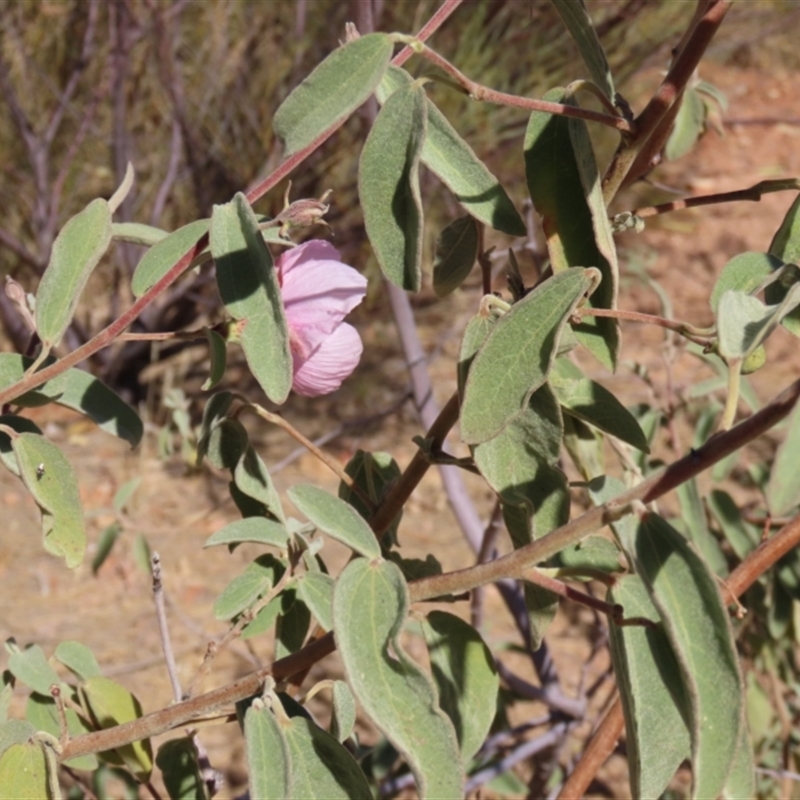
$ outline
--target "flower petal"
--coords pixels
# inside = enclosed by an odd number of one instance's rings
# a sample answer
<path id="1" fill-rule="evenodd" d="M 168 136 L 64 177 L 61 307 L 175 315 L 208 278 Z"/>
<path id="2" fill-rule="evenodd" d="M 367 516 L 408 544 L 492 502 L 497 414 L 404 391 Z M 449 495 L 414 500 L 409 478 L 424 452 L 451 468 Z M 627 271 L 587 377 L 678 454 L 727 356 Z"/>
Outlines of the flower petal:
<path id="1" fill-rule="evenodd" d="M 359 362 L 363 347 L 360 337 L 356 329 L 343 322 L 331 335 L 324 339 L 318 348 L 312 352 L 309 358 L 303 361 L 298 355 L 294 353 L 294 365 L 293 390 L 304 396 L 312 397 L 330 393 L 339 388 L 343 380 L 351 374 Z"/>
<path id="2" fill-rule="evenodd" d="M 361 302 L 366 292 L 367 280 L 355 270 L 339 261 L 339 252 L 325 240 L 312 240 L 286 252 L 279 257 L 277 264 L 287 321 L 305 353 L 311 353 L 334 331 L 348 313 Z"/>

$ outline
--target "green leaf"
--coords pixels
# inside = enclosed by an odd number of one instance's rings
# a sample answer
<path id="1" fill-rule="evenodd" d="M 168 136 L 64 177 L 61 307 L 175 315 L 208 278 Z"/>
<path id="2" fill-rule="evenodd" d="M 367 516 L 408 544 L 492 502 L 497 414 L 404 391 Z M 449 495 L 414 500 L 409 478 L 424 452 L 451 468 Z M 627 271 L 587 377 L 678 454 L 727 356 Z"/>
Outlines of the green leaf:
<path id="1" fill-rule="evenodd" d="M 597 267 L 602 275 L 602 281 L 589 300 L 591 308 L 616 309 L 618 286 L 618 267 L 615 247 L 589 135 L 585 121 L 534 111 L 530 117 L 524 143 L 526 173 L 529 192 L 535 208 L 541 216 L 553 270 L 556 274 L 570 267 Z M 609 318 L 587 317 L 573 328 L 578 339 L 602 364 L 611 369 L 615 367 L 620 344 L 618 321 Z M 574 105 L 575 101 L 565 89 L 554 89 L 544 96 L 544 100 Z"/>
<path id="2" fill-rule="evenodd" d="M 728 573 L 727 563 L 718 542 L 709 529 L 705 507 L 701 498 L 699 487 L 696 478 L 692 478 L 679 485 L 676 490 L 681 508 L 681 521 L 685 526 L 690 539 L 695 545 L 707 564 L 715 574 L 724 578 Z"/>
<path id="3" fill-rule="evenodd" d="M 794 284 L 778 306 L 766 306 L 757 298 L 739 291 L 729 290 L 723 293 L 719 301 L 716 316 L 716 321 L 719 340 L 719 355 L 726 360 L 740 360 L 745 358 L 757 348 L 770 334 L 784 317 L 800 304 L 800 284 Z"/>
<path id="4" fill-rule="evenodd" d="M 674 652 L 662 626 L 650 627 L 639 625 L 618 626 L 611 624 L 609 628 L 609 639 L 613 666 L 624 711 L 629 772 L 632 796 L 644 798 L 659 798 L 682 762 L 690 754 L 690 733 L 683 716 L 688 716 L 689 705 Z M 629 575 L 618 579 L 608 597 L 609 602 L 622 605 L 625 619 L 638 618 L 648 619 L 655 623 L 660 622 L 660 616 L 650 600 L 643 584 L 637 576 Z"/>
<path id="5" fill-rule="evenodd" d="M 735 290 L 751 295 L 763 282 L 769 276 L 784 264 L 779 259 L 766 253 L 746 252 L 737 255 L 727 262 L 718 277 L 709 300 L 712 309 L 716 314 L 721 296 L 726 290 Z"/>
<path id="6" fill-rule="evenodd" d="M 99 728 L 106 729 L 140 718 L 142 714 L 141 706 L 137 698 L 122 686 L 107 678 L 95 675 L 80 685 L 79 690 L 84 704 Z M 153 767 L 151 742 L 149 738 L 116 748 L 114 752 L 121 758 L 127 768 L 142 782 L 148 781 Z"/>
<path id="7" fill-rule="evenodd" d="M 484 742 L 497 712 L 497 699 L 499 680 L 492 655 L 478 632 L 470 625 L 454 615 L 440 611 L 432 611 L 427 616 L 422 626 L 428 649 L 433 677 L 438 687 L 440 707 L 448 714 L 455 728 L 464 762 L 468 763 Z"/>
<path id="8" fill-rule="evenodd" d="M 332 608 L 333 589 L 334 583 L 333 578 L 322 572 L 306 572 L 299 577 L 297 587 L 298 595 L 302 599 L 323 629 L 329 631 L 333 629 Z"/>
<path id="9" fill-rule="evenodd" d="M 10 747 L 15 744 L 23 744 L 32 738 L 35 734 L 37 729 L 30 723 L 24 720 L 14 719 L 7 719 L 0 722 L 0 756 Z"/>
<path id="10" fill-rule="evenodd" d="M 204 330 L 208 342 L 209 348 L 210 369 L 208 378 L 201 387 L 201 391 L 208 391 L 215 387 L 222 379 L 224 376 L 227 360 L 227 344 L 225 339 L 216 331 L 207 327 Z"/>
<path id="11" fill-rule="evenodd" d="M 286 523 L 279 497 L 265 464 L 249 441 L 244 452 L 233 470 L 233 481 L 236 487 L 245 495 L 263 505 L 265 510 L 281 523 Z"/>
<path id="12" fill-rule="evenodd" d="M 40 435 L 43 433 L 36 424 L 27 418 L 15 415 L 0 415 L 0 425 L 4 425 L 19 433 L 27 432 Z M 11 437 L 0 430 L 0 460 L 11 472 L 19 477 L 19 469 L 16 458 L 13 451 Z"/>
<path id="13" fill-rule="evenodd" d="M 251 517 L 235 521 L 227 525 L 209 537 L 204 544 L 204 548 L 220 545 L 233 545 L 248 542 L 277 547 L 281 550 L 286 550 L 289 539 L 289 533 L 284 525 L 276 521 L 263 517 Z"/>
<path id="14" fill-rule="evenodd" d="M 283 599 L 282 595 L 277 595 L 265 606 L 260 609 L 252 621 L 246 624 L 242 630 L 241 639 L 247 639 L 264 634 L 272 628 L 281 612 Z"/>
<path id="15" fill-rule="evenodd" d="M 503 188 L 484 163 L 461 137 L 431 100 L 426 98 L 428 124 L 421 157 L 422 162 L 452 191 L 460 205 L 474 218 L 488 226 L 511 236 L 526 236 L 526 227 L 519 214 Z M 379 102 L 384 103 L 389 95 L 413 82 L 413 78 L 403 69 L 391 65 L 383 78 L 376 94 Z"/>
<path id="16" fill-rule="evenodd" d="M 260 800 L 287 800 L 294 797 L 291 775 L 292 768 L 288 744 L 274 715 L 259 701 L 248 708 L 245 715 L 244 728 L 247 760 L 249 768 L 250 797 Z"/>
<path id="17" fill-rule="evenodd" d="M 54 654 L 56 659 L 82 680 L 101 674 L 100 668 L 93 653 L 89 648 L 77 641 L 62 641 L 57 647 Z"/>
<path id="18" fill-rule="evenodd" d="M 233 402 L 233 395 L 229 392 L 223 391 L 212 394 L 204 408 L 198 439 L 197 451 L 198 449 L 197 462 L 199 466 L 208 451 L 212 432 L 225 418 Z M 241 451 L 231 462 L 231 469 L 234 468 L 246 445 L 243 444 Z M 219 456 L 219 446 L 221 442 L 218 437 L 215 455 Z M 216 465 L 221 463 L 218 458 L 212 462 Z M 246 431 L 242 441 L 247 442 Z M 219 469 L 225 466 L 218 466 Z"/>
<path id="19" fill-rule="evenodd" d="M 70 464 L 58 448 L 42 436 L 32 433 L 22 433 L 12 440 L 12 445 L 23 481 L 41 510 L 45 551 L 64 559 L 68 568 L 75 568 L 82 562 L 86 547 L 87 539 L 77 483 Z"/>
<path id="20" fill-rule="evenodd" d="M 717 797 L 721 794 L 735 759 L 743 726 L 743 686 L 729 616 L 720 596 L 717 579 L 683 537 L 656 514 L 650 513 L 638 526 L 633 557 L 637 573 L 641 575 L 659 612 L 669 639 L 678 660 L 691 705 L 691 727 L 693 778 L 693 798 Z"/>
<path id="21" fill-rule="evenodd" d="M 44 731 L 59 740 L 61 733 L 61 725 L 55 701 L 50 695 L 46 696 L 33 692 L 27 700 L 25 715 L 27 720 L 34 726 L 37 731 Z M 71 737 L 75 737 L 88 733 L 92 730 L 78 715 L 72 708 L 66 707 L 64 711 L 66 718 L 68 732 Z M 66 765 L 74 769 L 89 771 L 96 770 L 99 764 L 97 757 L 92 753 L 65 761 Z"/>
<path id="22" fill-rule="evenodd" d="M 675 160 L 690 152 L 705 129 L 706 107 L 701 96 L 694 88 L 688 87 L 684 91 L 680 107 L 676 116 L 673 128 L 665 147 L 665 156 L 667 160 Z"/>
<path id="23" fill-rule="evenodd" d="M 28 742 L 15 744 L 8 748 L 0 757 L 0 800 L 40 800 L 53 798 L 47 772 L 48 766 L 43 743 L 35 740 Z"/>
<path id="24" fill-rule="evenodd" d="M 287 493 L 293 504 L 315 525 L 333 538 L 362 555 L 372 558 L 381 557 L 380 545 L 374 533 L 364 519 L 354 508 L 338 498 L 310 484 L 303 484 L 292 487 Z"/>
<path id="25" fill-rule="evenodd" d="M 421 284 L 422 233 L 423 212 L 419 184 L 419 163 L 427 125 L 427 111 L 425 91 L 416 82 L 396 92 L 387 99 L 380 111 L 364 144 L 359 161 L 358 184 L 366 231 L 377 260 L 385 276 L 397 286 L 412 291 L 419 291 Z"/>
<path id="26" fill-rule="evenodd" d="M 73 316 L 82 292 L 92 272 L 99 262 L 111 242 L 111 211 L 107 200 L 97 198 L 66 223 L 54 241 L 48 266 L 43 275 L 37 291 L 35 313 L 36 329 L 46 350 L 58 345 Z"/>
<path id="27" fill-rule="evenodd" d="M 115 393 L 98 379 L 83 370 L 74 368 L 43 384 L 36 389 L 15 399 L 15 403 L 24 407 L 34 407 L 53 402 L 88 416 L 101 429 L 136 446 L 143 436 L 143 425 L 136 412 Z M 0 387 L 7 387 L 21 380 L 34 360 L 17 354 L 1 353 L 0 358 Z"/>
<path id="28" fill-rule="evenodd" d="M 497 317 L 487 313 L 479 313 L 471 318 L 466 327 L 462 340 L 457 369 L 458 387 L 459 394 L 462 404 L 469 370 L 476 355 L 488 337 L 497 321 Z"/>
<path id="29" fill-rule="evenodd" d="M 311 614 L 309 608 L 299 596 L 298 590 L 294 587 L 286 589 L 281 595 L 282 608 L 277 620 L 276 633 L 275 658 L 280 659 L 301 649 L 304 643 L 311 624 Z"/>
<path id="30" fill-rule="evenodd" d="M 388 489 L 399 477 L 401 473 L 399 465 L 390 454 L 383 452 L 373 453 L 358 449 L 345 467 L 345 471 L 353 480 L 354 486 L 358 487 L 371 501 L 372 505 L 368 507 L 357 493 L 343 482 L 339 483 L 338 497 L 355 508 L 364 519 L 369 519 L 374 509 L 382 502 Z M 396 541 L 396 532 L 402 518 L 402 508 L 382 537 L 385 542 Z"/>
<path id="31" fill-rule="evenodd" d="M 114 522 L 104 528 L 97 540 L 96 550 L 91 565 L 93 575 L 96 575 L 99 570 L 110 554 L 117 539 L 123 530 L 122 526 L 119 522 Z"/>
<path id="32" fill-rule="evenodd" d="M 151 247 L 157 243 L 170 235 L 168 232 L 156 227 L 141 223 L 129 222 L 124 222 L 118 223 L 112 222 L 112 239 L 116 241 L 122 241 L 145 246 Z"/>
<path id="33" fill-rule="evenodd" d="M 786 515 L 800 504 L 800 407 L 795 406 L 790 415 L 788 429 L 785 434 L 784 440 L 778 448 L 770 471 L 770 475 L 766 490 L 767 505 L 771 514 L 778 517 Z"/>
<path id="34" fill-rule="evenodd" d="M 466 384 L 461 412 L 461 435 L 467 443 L 485 442 L 495 436 L 526 407 L 532 394 L 545 383 L 556 353 L 562 328 L 577 305 L 592 285 L 593 271 L 572 269 L 556 275 L 538 286 L 500 318 L 472 362 Z"/>
<path id="35" fill-rule="evenodd" d="M 287 325 L 277 277 L 269 251 L 258 229 L 256 218 L 245 196 L 238 192 L 233 201 L 213 209 L 210 234 L 211 251 L 216 265 L 217 286 L 226 309 L 235 320 L 244 322 L 240 340 L 250 370 L 271 401 L 280 404 L 286 400 L 292 385 L 292 360 L 290 351 Z"/>
<path id="36" fill-rule="evenodd" d="M 592 80 L 606 95 L 611 102 L 615 101 L 615 88 L 609 65 L 593 24 L 584 4 L 584 0 L 553 0 L 555 7 L 576 44 L 581 55 L 589 71 Z"/>
<path id="37" fill-rule="evenodd" d="M 48 662 L 41 648 L 37 645 L 33 645 L 23 650 L 15 649 L 10 653 L 8 661 L 8 669 L 17 679 L 34 691 L 46 697 L 50 697 L 50 688 L 54 685 L 60 685 L 60 679 L 58 675 Z"/>
<path id="38" fill-rule="evenodd" d="M 160 746 L 157 752 L 155 762 L 157 767 L 161 770 L 165 788 L 171 800 L 204 800 L 207 796 L 206 787 L 198 763 L 197 751 L 193 741 L 190 737 L 182 737 L 165 742 Z"/>
<path id="39" fill-rule="evenodd" d="M 635 417 L 624 407 L 614 395 L 598 383 L 582 376 L 578 380 L 566 376 L 564 366 L 564 359 L 557 359 L 549 376 L 549 384 L 559 402 L 568 413 L 606 433 L 613 436 L 645 453 L 649 452 L 647 439 Z"/>
<path id="40" fill-rule="evenodd" d="M 352 734 L 356 720 L 356 706 L 355 699 L 347 683 L 341 680 L 334 680 L 332 687 L 332 705 L 330 733 L 339 741 L 343 742 Z"/>
<path id="41" fill-rule="evenodd" d="M 135 297 L 140 297 L 155 284 L 208 232 L 210 223 L 209 219 L 201 219 L 185 225 L 154 244 L 145 254 L 139 262 L 132 277 L 131 288 Z"/>
<path id="42" fill-rule="evenodd" d="M 743 560 L 760 543 L 760 535 L 755 526 L 745 522 L 742 516 L 738 505 L 726 491 L 714 489 L 707 496 L 708 507 L 712 515 L 717 522 L 724 536 L 739 559 Z"/>
<path id="43" fill-rule="evenodd" d="M 464 774 L 455 732 L 449 719 L 439 708 L 435 691 L 430 678 L 406 655 L 399 638 L 408 613 L 409 603 L 407 586 L 398 567 L 390 562 L 358 558 L 346 566 L 336 582 L 333 607 L 334 627 L 337 644 L 348 682 L 362 708 L 405 758 L 415 776 L 421 798 L 447 798 L 464 796 Z"/>
<path id="44" fill-rule="evenodd" d="M 276 584 L 284 570 L 283 565 L 273 556 L 269 554 L 264 554 L 249 564 L 243 573 L 237 576 L 228 584 L 214 603 L 214 615 L 219 620 L 230 620 L 254 604 L 261 596 L 265 594 Z"/>
<path id="45" fill-rule="evenodd" d="M 601 535 L 590 535 L 586 539 L 559 552 L 556 558 L 559 567 L 573 571 L 579 575 L 590 575 L 595 572 L 615 573 L 623 570 L 618 547 L 613 542 Z"/>
<path id="46" fill-rule="evenodd" d="M 332 52 L 283 102 L 273 117 L 273 128 L 277 136 L 283 141 L 287 157 L 306 147 L 327 130 L 350 116 L 375 90 L 389 64 L 393 49 L 392 39 L 385 33 L 372 33 L 349 42 Z"/>
<path id="47" fill-rule="evenodd" d="M 310 800 L 350 800 L 354 798 L 372 798 L 372 792 L 366 778 L 350 752 L 332 736 L 305 717 L 295 715 L 282 730 L 288 747 L 291 761 L 292 787 L 292 797 Z"/>
<path id="48" fill-rule="evenodd" d="M 450 223 L 437 238 L 435 258 L 433 268 L 433 288 L 438 297 L 444 297 L 459 287 L 472 270 L 478 255 L 478 227 L 476 221 L 470 216 L 463 216 Z"/>
<path id="49" fill-rule="evenodd" d="M 132 496 L 141 484 L 141 477 L 137 477 L 123 483 L 117 491 L 114 496 L 112 503 L 114 509 L 119 513 L 123 512 Z"/>
<path id="50" fill-rule="evenodd" d="M 756 769 L 755 758 L 751 741 L 746 726 L 743 726 L 742 733 L 734 762 L 722 794 L 723 800 L 749 800 L 757 796 L 756 779 Z"/>
<path id="51" fill-rule="evenodd" d="M 800 264 L 800 195 L 798 195 L 786 214 L 769 247 L 769 253 L 777 258 L 782 262 L 788 264 Z M 800 275 L 796 269 L 787 275 L 785 280 L 773 283 L 766 288 L 765 293 L 766 302 L 773 305 L 781 302 L 792 284 L 800 279 Z M 795 336 L 800 337 L 800 310 L 797 309 L 782 319 L 782 325 Z"/>

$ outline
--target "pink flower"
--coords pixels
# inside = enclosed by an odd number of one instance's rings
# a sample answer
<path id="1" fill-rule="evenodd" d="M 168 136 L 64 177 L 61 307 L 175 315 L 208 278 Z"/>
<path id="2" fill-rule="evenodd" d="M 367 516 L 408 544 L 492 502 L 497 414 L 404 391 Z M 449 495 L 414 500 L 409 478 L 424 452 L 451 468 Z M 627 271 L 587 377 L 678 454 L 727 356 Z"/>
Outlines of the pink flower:
<path id="1" fill-rule="evenodd" d="M 344 317 L 361 302 L 366 292 L 367 280 L 354 269 L 340 262 L 340 254 L 328 241 L 312 240 L 284 252 L 277 260 L 276 265 L 288 326 L 293 363 L 293 391 L 305 396 L 316 396 L 330 393 L 338 389 L 344 379 L 351 374 L 359 362 L 363 347 L 359 334 L 353 327 L 343 322 Z"/>

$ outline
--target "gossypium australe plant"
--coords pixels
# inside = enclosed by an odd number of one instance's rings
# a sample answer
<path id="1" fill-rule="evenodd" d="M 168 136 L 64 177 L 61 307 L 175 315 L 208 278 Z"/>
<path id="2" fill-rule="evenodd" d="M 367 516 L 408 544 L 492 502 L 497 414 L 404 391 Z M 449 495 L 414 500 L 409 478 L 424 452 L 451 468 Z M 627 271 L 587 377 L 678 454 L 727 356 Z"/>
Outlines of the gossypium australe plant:
<path id="1" fill-rule="evenodd" d="M 340 261 L 340 254 L 328 241 L 311 240 L 285 252 L 277 259 L 276 266 L 288 326 L 293 364 L 293 390 L 299 394 L 311 397 L 330 393 L 338 389 L 344 379 L 351 374 L 359 362 L 363 347 L 359 334 L 353 327 L 343 321 L 345 316 L 362 301 L 367 289 L 367 280 L 354 269 Z"/>

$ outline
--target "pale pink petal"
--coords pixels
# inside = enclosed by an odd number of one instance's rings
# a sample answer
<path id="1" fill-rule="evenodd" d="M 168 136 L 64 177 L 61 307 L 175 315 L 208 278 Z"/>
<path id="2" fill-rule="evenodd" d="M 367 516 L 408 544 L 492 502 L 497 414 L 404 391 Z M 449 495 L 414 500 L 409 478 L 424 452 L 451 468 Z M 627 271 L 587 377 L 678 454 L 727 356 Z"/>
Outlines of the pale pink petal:
<path id="1" fill-rule="evenodd" d="M 361 302 L 366 292 L 367 280 L 354 269 L 338 261 L 339 254 L 333 246 L 322 240 L 313 240 L 283 253 L 277 262 L 281 289 L 287 320 L 303 353 L 309 353 L 316 349 L 336 328 L 348 313 Z"/>
<path id="2" fill-rule="evenodd" d="M 293 352 L 294 364 L 293 390 L 299 394 L 311 397 L 330 393 L 339 388 L 343 380 L 351 374 L 359 362 L 363 347 L 359 334 L 352 326 L 343 322 L 331 335 L 324 339 L 318 348 L 312 352 L 309 358 L 303 361 L 297 354 Z"/>

